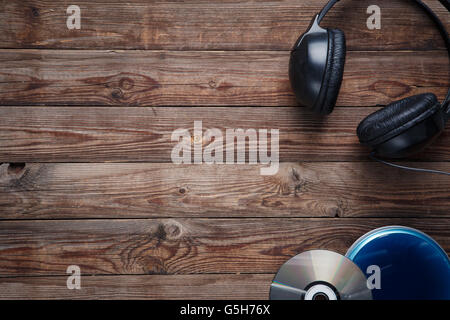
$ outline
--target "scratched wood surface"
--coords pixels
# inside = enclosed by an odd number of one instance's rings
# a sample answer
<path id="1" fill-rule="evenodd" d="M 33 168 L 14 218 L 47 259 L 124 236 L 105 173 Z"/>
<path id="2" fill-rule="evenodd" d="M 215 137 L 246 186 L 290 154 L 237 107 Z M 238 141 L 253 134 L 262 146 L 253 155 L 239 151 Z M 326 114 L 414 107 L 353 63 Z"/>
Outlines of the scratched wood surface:
<path id="1" fill-rule="evenodd" d="M 450 231 L 448 227 L 449 218 L 431 219 L 424 217 L 417 219 L 398 218 L 382 219 L 334 218 L 330 219 L 306 218 L 251 218 L 243 219 L 229 218 L 191 219 L 187 218 L 167 219 L 141 219 L 69 220 L 7 221 L 0 222 L 0 236 L 3 249 L 0 276 L 16 276 L 62 275 L 66 272 L 64 266 L 76 264 L 87 274 L 162 274 L 237 273 L 275 273 L 285 260 L 296 253 L 317 248 L 326 248 L 343 254 L 358 237 L 374 228 L 389 224 L 404 224 L 408 226 L 419 228 L 432 236 L 448 251 L 450 247 Z"/>
<path id="2" fill-rule="evenodd" d="M 367 160 L 368 149 L 357 142 L 356 128 L 363 118 L 379 109 L 375 107 L 337 107 L 331 116 L 324 118 L 313 115 L 298 107 L 197 107 L 193 108 L 177 107 L 96 107 L 92 106 L 42 107 L 3 106 L 0 119 L 1 145 L 0 162 L 96 162 L 100 161 L 117 162 L 151 162 L 166 163 L 171 162 L 171 153 L 175 143 L 171 139 L 172 132 L 179 128 L 186 128 L 193 136 L 194 120 L 201 120 L 203 129 L 220 129 L 224 136 L 224 149 L 233 141 L 226 141 L 226 128 L 257 129 L 280 129 L 279 154 L 281 161 L 358 161 Z M 450 133 L 444 132 L 432 147 L 410 159 L 424 161 L 447 161 L 450 157 Z M 201 145 L 209 145 L 209 140 L 205 139 Z"/>
<path id="3" fill-rule="evenodd" d="M 288 51 L 145 51 L 15 50 L 7 49 L 0 52 L 0 103 L 4 105 L 87 105 L 161 106 L 297 106 L 287 76 L 289 56 Z M 450 75 L 446 51 L 430 52 L 350 52 L 348 52 L 341 92 L 337 106 L 373 106 L 377 104 L 386 104 L 410 95 L 428 92 L 433 92 L 442 99 L 446 96 Z"/>
<path id="4" fill-rule="evenodd" d="M 425 193 L 423 175 L 406 175 L 396 169 L 369 162 L 318 162 L 296 163 L 283 162 L 275 176 L 260 176 L 260 168 L 266 166 L 244 165 L 182 165 L 154 163 L 131 163 L 109 164 L 105 163 L 7 164 L 0 165 L 0 205 L 2 209 L 0 220 L 18 219 L 135 218 L 149 218 L 165 216 L 176 217 L 234 217 L 238 218 L 261 217 L 415 217 L 450 217 L 447 208 L 450 204 L 448 193 L 450 182 L 446 176 L 435 176 L 427 182 Z M 421 163 L 411 165 L 450 171 L 450 162 Z"/>
<path id="5" fill-rule="evenodd" d="M 81 31 L 68 31 L 65 26 L 66 8 L 75 2 L 57 0 L 1 0 L 2 8 L 0 18 L 4 27 L 0 36 L 0 47 L 5 48 L 129 49 L 208 50 L 289 50 L 301 32 L 307 28 L 314 14 L 326 4 L 327 0 L 317 0 L 311 1 L 299 0 L 191 0 L 185 1 L 129 0 L 125 2 L 121 0 L 95 1 L 85 0 L 77 0 L 76 4 L 82 9 L 83 25 Z M 324 19 L 324 26 L 343 29 L 347 35 L 349 48 L 353 50 L 371 50 L 412 49 L 421 50 L 444 49 L 443 42 L 430 20 L 426 19 L 420 9 L 412 5 L 405 5 L 406 0 L 377 1 L 365 0 L 343 1 Z M 382 6 L 384 15 L 382 30 L 371 31 L 365 28 L 367 16 L 366 11 L 369 5 L 378 4 Z M 424 1 L 439 15 L 448 28 L 450 23 L 445 9 L 436 1 Z"/>
<path id="6" fill-rule="evenodd" d="M 450 83 L 448 56 L 439 34 L 425 14 L 405 0 L 380 0 L 342 1 L 324 21 L 324 25 L 346 31 L 348 51 L 343 84 L 334 114 L 325 118 L 314 116 L 296 104 L 288 83 L 287 68 L 290 47 L 309 24 L 312 16 L 327 1 L 285 0 L 259 1 L 243 0 L 131 1 L 0 0 L 0 298 L 9 299 L 185 299 L 267 299 L 271 280 L 282 263 L 299 252 L 312 249 L 328 249 L 344 254 L 351 244 L 368 230 L 387 225 L 403 225 L 420 229 L 433 237 L 450 253 L 450 180 L 444 176 L 413 174 L 368 161 L 367 149 L 359 145 L 355 133 L 358 122 L 384 104 L 416 93 L 433 92 L 442 100 Z M 261 165 L 176 165 L 171 162 L 172 132 L 181 127 L 193 133 L 194 121 L 202 121 L 203 129 L 280 129 L 279 172 L 273 176 L 260 176 Z M 431 148 L 401 164 L 450 171 L 450 135 L 445 131 Z M 82 273 L 82 290 L 66 289 L 66 267 L 78 264 Z M 368 30 L 366 8 L 373 3 L 382 8 L 382 30 Z M 81 7 L 81 30 L 66 29 L 66 8 L 74 3 Z M 450 29 L 449 13 L 435 0 L 426 2 Z"/>

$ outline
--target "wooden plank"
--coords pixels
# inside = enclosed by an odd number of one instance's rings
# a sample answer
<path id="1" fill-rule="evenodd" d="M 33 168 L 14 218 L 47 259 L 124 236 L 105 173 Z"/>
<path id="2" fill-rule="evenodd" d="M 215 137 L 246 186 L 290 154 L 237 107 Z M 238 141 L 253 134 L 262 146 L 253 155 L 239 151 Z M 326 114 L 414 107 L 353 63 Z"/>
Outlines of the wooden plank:
<path id="1" fill-rule="evenodd" d="M 0 55 L 0 105 L 101 105 L 146 106 L 297 106 L 288 79 L 288 52 L 256 52 L 250 51 L 216 52 L 113 51 L 56 50 L 1 50 Z M 444 98 L 450 81 L 447 55 L 445 51 L 427 52 L 349 52 L 341 92 L 337 105 L 342 106 L 364 106 L 388 103 L 407 96 L 430 91 Z"/>
<path id="2" fill-rule="evenodd" d="M 73 3 L 68 1 L 32 0 L 25 2 L 18 0 L 2 0 L 0 16 L 0 47 L 5 48 L 26 48 L 133 49 L 206 50 L 289 50 L 299 35 L 306 30 L 313 15 L 320 10 L 327 0 L 308 1 L 304 0 L 263 1 L 213 0 L 163 1 L 132 0 L 125 3 L 121 0 L 97 1 L 79 0 L 75 3 L 81 8 L 81 30 L 68 30 L 66 23 L 67 17 L 66 8 Z M 346 3 L 342 2 L 325 18 L 324 26 L 343 29 L 347 35 L 349 50 L 385 50 L 410 49 L 419 50 L 444 49 L 443 42 L 431 21 L 417 6 L 398 0 L 360 0 Z M 369 30 L 366 26 L 366 21 L 369 16 L 366 12 L 368 5 L 378 4 L 382 11 L 382 30 Z M 450 24 L 446 10 L 436 1 L 426 1 L 450 29 Z"/>
<path id="3" fill-rule="evenodd" d="M 269 107 L 265 108 L 249 107 L 234 108 L 214 107 L 198 107 L 194 108 L 172 107 L 153 108 L 139 107 L 59 107 L 1 107 L 0 128 L 0 162 L 126 162 L 171 162 L 171 152 L 178 142 L 171 139 L 172 133 L 179 128 L 188 129 L 193 137 L 194 121 L 202 121 L 203 134 L 207 129 L 218 128 L 224 137 L 224 149 L 233 142 L 226 140 L 226 130 L 240 128 L 246 130 L 279 129 L 279 147 L 280 161 L 346 161 L 367 160 L 369 149 L 360 145 L 356 133 L 356 128 L 362 119 L 380 108 L 336 108 L 331 116 L 322 118 L 313 115 L 302 108 L 292 107 Z M 412 158 L 423 161 L 450 161 L 450 135 L 445 131 L 426 151 Z M 208 145 L 210 140 L 205 138 L 204 147 Z"/>
<path id="4" fill-rule="evenodd" d="M 170 299 L 193 300 L 211 299 L 224 300 L 254 300 L 268 299 L 270 284 L 275 274 L 245 274 L 241 275 L 223 274 L 183 275 L 130 275 L 108 276 L 81 276 L 81 290 L 68 290 L 66 286 L 67 276 L 47 277 L 26 277 L 0 278 L 0 298 L 5 299 L 139 299 L 159 299 L 166 300 Z"/>
<path id="5" fill-rule="evenodd" d="M 375 163 L 282 163 L 278 173 L 273 176 L 260 176 L 260 166 L 250 165 L 212 165 L 136 164 L 28 164 L 24 166 L 4 164 L 0 165 L 0 219 L 110 218 L 187 217 L 390 217 L 449 217 L 450 200 L 448 193 L 450 182 L 446 176 L 415 173 L 409 173 Z M 450 171 L 450 163 L 415 163 L 410 165 Z"/>
<path id="6" fill-rule="evenodd" d="M 430 219 L 426 218 L 414 219 L 305 219 L 190 219 L 86 220 L 16 221 L 0 222 L 0 276 L 25 275 L 29 276 L 42 275 L 65 275 L 68 265 L 78 265 L 83 274 L 181 274 L 216 273 L 275 273 L 283 262 L 295 254 L 312 249 L 325 249 L 344 253 L 356 239 L 372 229 L 387 225 L 402 225 L 418 228 L 433 237 L 446 251 L 450 253 L 450 231 L 448 227 L 450 219 Z"/>

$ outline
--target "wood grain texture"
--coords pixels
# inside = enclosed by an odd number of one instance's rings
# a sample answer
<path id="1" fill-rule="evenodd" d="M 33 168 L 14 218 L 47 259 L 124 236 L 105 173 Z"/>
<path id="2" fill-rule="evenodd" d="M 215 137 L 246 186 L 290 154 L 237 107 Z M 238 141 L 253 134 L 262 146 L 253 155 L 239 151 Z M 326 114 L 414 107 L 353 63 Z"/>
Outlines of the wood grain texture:
<path id="1" fill-rule="evenodd" d="M 367 161 L 367 149 L 359 145 L 355 132 L 358 123 L 376 107 L 418 93 L 433 92 L 443 99 L 450 84 L 450 70 L 443 42 L 431 21 L 418 8 L 404 0 L 378 0 L 342 1 L 326 18 L 322 25 L 345 30 L 348 50 L 343 85 L 334 114 L 321 119 L 296 106 L 287 75 L 290 48 L 326 0 L 188 0 L 182 1 L 136 0 L 72 1 L 64 0 L 0 0 L 0 298 L 7 299 L 267 299 L 272 276 L 287 259 L 309 249 L 328 249 L 344 254 L 357 238 L 375 228 L 388 225 L 405 225 L 428 233 L 450 254 L 449 180 L 445 176 L 413 174 Z M 170 140 L 173 130 L 181 128 L 192 130 L 194 120 L 202 120 L 204 128 L 280 129 L 280 170 L 275 176 L 261 176 L 260 165 L 174 165 L 169 156 L 176 142 Z M 450 171 L 450 135 L 445 132 L 433 146 L 411 160 L 411 166 Z M 82 291 L 66 289 L 66 268 L 74 264 L 82 267 Z M 81 6 L 82 30 L 66 30 L 66 8 L 73 3 Z M 368 30 L 366 8 L 374 3 L 382 8 L 382 30 Z M 449 13 L 436 1 L 425 0 L 450 29 Z"/>
<path id="2" fill-rule="evenodd" d="M 78 265 L 84 274 L 190 274 L 213 273 L 275 273 L 284 261 L 297 254 L 307 250 L 324 248 L 344 254 L 352 243 L 363 234 L 377 227 L 394 224 L 418 228 L 433 237 L 446 251 L 450 253 L 450 240 L 449 219 L 304 219 L 277 219 L 188 219 L 88 220 L 68 221 L 64 220 L 6 221 L 0 223 L 0 276 L 25 275 L 29 276 L 42 275 L 65 275 L 66 269 L 69 265 Z"/>
<path id="3" fill-rule="evenodd" d="M 289 52 L 275 52 L 235 51 L 231 52 L 211 51 L 170 52 L 162 51 L 100 51 L 78 50 L 1 50 L 0 55 L 0 105 L 106 105 L 141 106 L 296 106 L 288 77 Z M 450 84 L 450 72 L 447 53 L 443 51 L 426 52 L 348 52 L 343 82 L 337 106 L 369 106 L 388 103 L 407 96 L 427 92 L 433 92 L 443 99 Z"/>
<path id="4" fill-rule="evenodd" d="M 0 48 L 39 48 L 124 49 L 217 50 L 289 50 L 299 35 L 306 30 L 312 18 L 325 4 L 327 0 L 305 1 L 298 0 L 268 1 L 209 0 L 164 1 L 130 0 L 125 3 L 120 0 L 98 1 L 79 0 L 75 3 L 81 7 L 81 30 L 68 30 L 66 26 L 66 8 L 73 3 L 69 1 L 39 0 L 2 0 L 0 16 Z M 323 22 L 324 26 L 343 29 L 346 33 L 349 50 L 428 50 L 444 48 L 443 40 L 429 18 L 413 3 L 398 0 L 359 0 L 339 3 Z M 366 20 L 369 16 L 366 12 L 368 5 L 378 4 L 382 11 L 382 30 L 369 30 L 366 26 Z M 438 2 L 429 0 L 428 4 L 439 16 L 450 29 L 449 14 Z"/>
<path id="5" fill-rule="evenodd" d="M 336 108 L 332 115 L 324 118 L 313 115 L 303 108 L 293 107 L 269 107 L 265 108 L 249 107 L 230 108 L 224 107 L 198 107 L 194 108 L 172 107 L 126 107 L 21 107 L 1 107 L 0 128 L 0 162 L 157 162 L 164 163 L 171 162 L 171 152 L 178 142 L 172 140 L 172 133 L 179 128 L 187 129 L 193 137 L 194 121 L 202 121 L 203 135 L 207 129 L 218 128 L 224 137 L 224 149 L 233 142 L 226 140 L 226 129 L 269 129 L 279 129 L 279 149 L 280 161 L 353 161 L 368 160 L 368 148 L 360 145 L 355 132 L 359 122 L 380 108 Z M 445 131 L 428 149 L 410 159 L 425 161 L 450 161 L 450 135 Z M 203 148 L 210 144 L 210 140 L 205 138 Z M 238 149 L 236 143 L 234 149 Z"/>
<path id="6" fill-rule="evenodd" d="M 270 274 L 242 275 L 169 275 L 159 276 L 155 275 L 135 276 L 82 276 L 82 290 L 67 290 L 66 285 L 67 277 L 28 277 L 0 278 L 0 289 L 2 293 L 2 299 L 121 299 L 146 299 L 209 300 L 213 299 L 222 300 L 256 300 L 267 299 L 269 294 L 269 287 L 274 275 Z"/>
<path id="7" fill-rule="evenodd" d="M 238 218 L 263 217 L 414 217 L 422 218 L 437 217 L 449 217 L 450 200 L 448 193 L 450 182 L 446 176 L 418 174 L 407 174 L 403 171 L 374 163 L 281 163 L 278 174 L 271 176 L 260 176 L 260 166 L 248 165 L 212 165 L 133 164 L 27 164 L 23 167 L 17 164 L 0 164 L 0 219 L 52 219 L 166 217 L 234 217 Z M 410 165 L 450 171 L 450 163 L 415 163 Z"/>
<path id="8" fill-rule="evenodd" d="M 106 276 L 86 276 L 82 275 L 81 290 L 68 290 L 66 286 L 67 276 L 45 277 L 26 277 L 0 278 L 0 290 L 2 299 L 139 299 L 146 299 L 209 300 L 213 299 L 222 300 L 259 300 L 268 298 L 270 284 L 275 274 L 252 274 L 234 275 L 230 274 L 176 275 L 128 275 Z"/>

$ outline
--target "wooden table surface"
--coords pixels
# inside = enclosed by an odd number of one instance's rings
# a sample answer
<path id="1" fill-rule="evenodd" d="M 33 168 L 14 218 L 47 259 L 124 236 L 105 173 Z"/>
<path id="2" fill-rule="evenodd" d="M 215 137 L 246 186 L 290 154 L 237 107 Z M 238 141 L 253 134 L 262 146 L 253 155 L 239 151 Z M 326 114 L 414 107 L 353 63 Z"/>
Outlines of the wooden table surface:
<path id="1" fill-rule="evenodd" d="M 322 23 L 346 31 L 348 52 L 343 84 L 334 114 L 320 119 L 296 105 L 287 76 L 289 49 L 326 1 L 286 0 L 187 0 L 183 1 L 115 0 L 100 1 L 0 0 L 0 298 L 150 298 L 267 299 L 272 278 L 283 262 L 298 253 L 319 248 L 344 253 L 355 240 L 369 230 L 386 225 L 403 225 L 418 228 L 430 235 L 450 253 L 450 179 L 444 176 L 410 173 L 368 161 L 368 150 L 358 144 L 355 130 L 360 120 L 383 104 L 417 93 L 434 92 L 442 100 L 450 83 L 448 57 L 437 29 L 421 10 L 404 0 L 376 0 L 342 1 Z M 175 144 L 170 137 L 175 128 L 193 129 L 194 120 L 201 120 L 204 128 L 280 129 L 280 171 L 274 176 L 260 176 L 260 165 L 173 164 L 170 155 Z M 448 129 L 431 148 L 405 162 L 415 166 L 450 171 L 450 136 Z M 382 30 L 368 30 L 366 8 L 373 3 L 382 8 Z M 81 30 L 68 30 L 66 8 L 73 3 L 81 7 Z M 69 290 L 66 286 L 68 265 L 80 266 L 82 290 Z M 450 29 L 449 13 L 436 1 L 426 1 Z"/>

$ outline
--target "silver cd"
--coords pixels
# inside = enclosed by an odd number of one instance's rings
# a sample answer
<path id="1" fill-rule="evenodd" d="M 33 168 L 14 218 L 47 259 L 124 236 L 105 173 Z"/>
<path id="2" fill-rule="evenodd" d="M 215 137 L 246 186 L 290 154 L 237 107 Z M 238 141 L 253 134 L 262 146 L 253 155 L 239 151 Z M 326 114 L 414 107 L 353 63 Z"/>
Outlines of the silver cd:
<path id="1" fill-rule="evenodd" d="M 367 285 L 367 279 L 361 270 L 350 260 L 344 256 L 331 251 L 321 250 L 312 250 L 297 255 L 289 260 L 281 267 L 273 280 L 270 290 L 270 300 L 371 300 L 373 295 Z"/>

